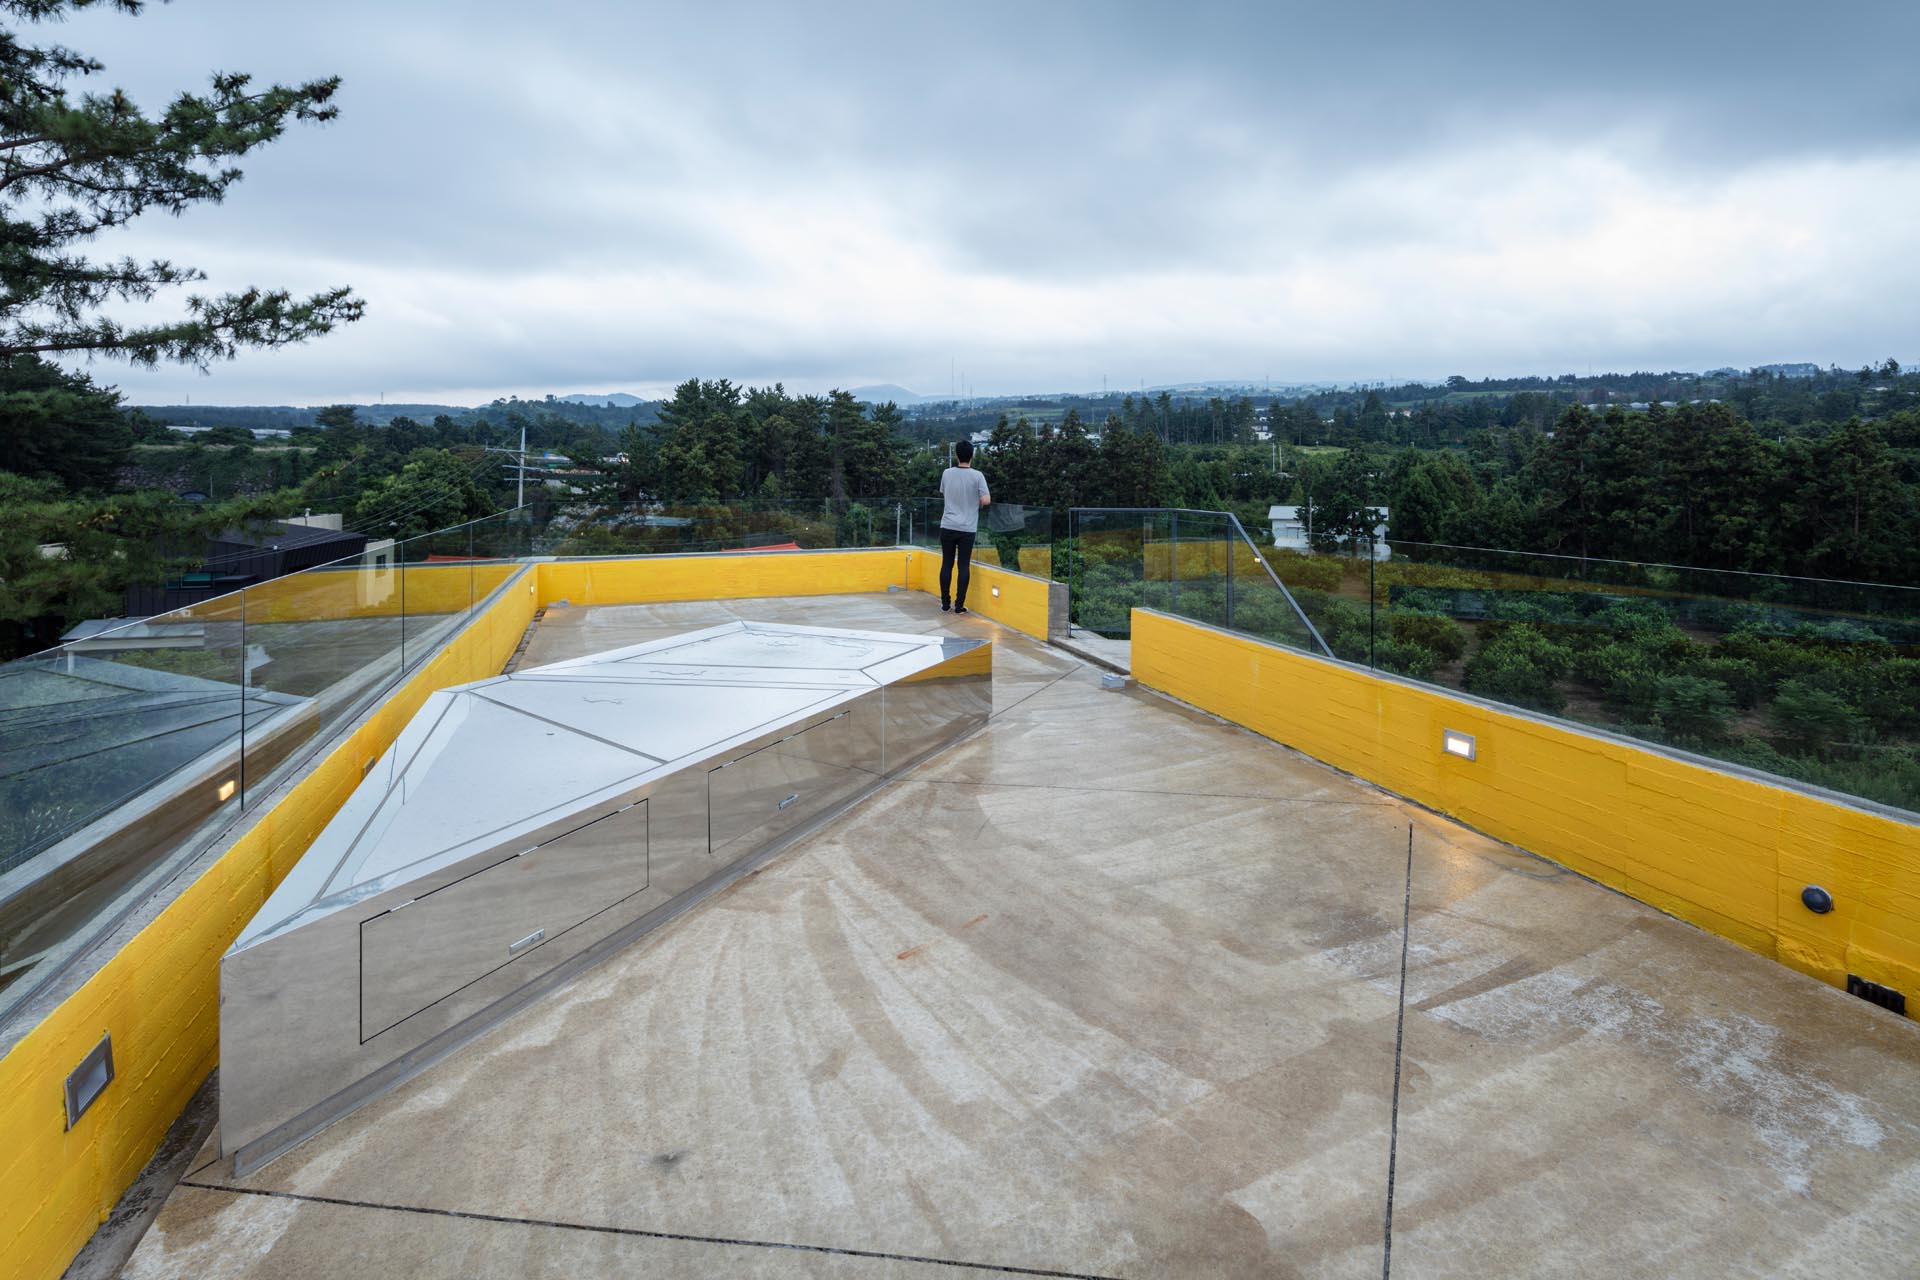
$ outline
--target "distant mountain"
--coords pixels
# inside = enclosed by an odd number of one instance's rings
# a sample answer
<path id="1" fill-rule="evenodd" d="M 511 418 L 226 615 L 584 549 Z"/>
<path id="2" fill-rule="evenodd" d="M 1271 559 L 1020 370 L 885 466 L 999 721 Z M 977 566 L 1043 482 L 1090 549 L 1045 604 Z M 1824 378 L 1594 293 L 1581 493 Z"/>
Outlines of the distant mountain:
<path id="1" fill-rule="evenodd" d="M 916 403 L 926 398 L 903 387 L 893 384 L 878 384 L 851 388 L 850 393 L 855 399 L 874 404 L 892 402 L 903 405 Z"/>
<path id="2" fill-rule="evenodd" d="M 579 393 L 556 397 L 559 400 L 568 403 L 601 407 L 633 408 L 648 403 L 644 398 L 621 392 L 616 393 L 594 394 Z"/>

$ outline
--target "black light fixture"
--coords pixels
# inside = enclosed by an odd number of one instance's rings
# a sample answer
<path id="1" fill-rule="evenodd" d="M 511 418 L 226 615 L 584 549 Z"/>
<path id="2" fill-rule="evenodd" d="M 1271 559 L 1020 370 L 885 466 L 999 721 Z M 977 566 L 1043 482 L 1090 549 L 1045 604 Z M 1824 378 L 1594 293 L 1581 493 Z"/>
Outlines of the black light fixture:
<path id="1" fill-rule="evenodd" d="M 1801 901 L 1806 908 L 1817 914 L 1827 914 L 1834 909 L 1834 899 L 1826 889 L 1817 885 L 1807 885 L 1801 892 Z"/>

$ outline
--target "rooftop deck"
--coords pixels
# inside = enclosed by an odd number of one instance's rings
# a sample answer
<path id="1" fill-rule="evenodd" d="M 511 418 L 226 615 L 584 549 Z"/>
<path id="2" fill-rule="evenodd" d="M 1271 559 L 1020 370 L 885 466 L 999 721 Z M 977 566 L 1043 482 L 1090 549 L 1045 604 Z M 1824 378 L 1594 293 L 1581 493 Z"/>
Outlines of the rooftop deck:
<path id="1" fill-rule="evenodd" d="M 1378 1275 L 1389 1214 L 1394 1275 L 1911 1275 L 1920 1249 L 1920 1041 L 1912 1024 L 1242 731 L 1148 693 L 1103 691 L 1096 668 L 984 620 L 943 615 L 924 594 L 899 594 L 548 610 L 520 663 L 534 666 L 734 619 L 993 636 L 995 716 L 984 732 L 873 797 L 748 880 L 250 1177 L 235 1180 L 210 1143 L 134 1255 L 127 1276 L 739 1275 L 926 1276 L 971 1271 L 1074 1276 Z"/>

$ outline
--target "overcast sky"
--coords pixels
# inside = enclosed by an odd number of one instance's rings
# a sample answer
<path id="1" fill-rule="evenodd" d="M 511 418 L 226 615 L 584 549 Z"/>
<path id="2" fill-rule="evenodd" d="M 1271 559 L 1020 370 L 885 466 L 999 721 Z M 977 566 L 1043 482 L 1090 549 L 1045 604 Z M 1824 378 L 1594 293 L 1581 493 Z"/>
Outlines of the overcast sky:
<path id="1" fill-rule="evenodd" d="M 1874 360 L 1915 355 L 1920 323 L 1920 4 L 1464 1 L 1442 4 L 638 4 L 607 0 L 287 4 L 240 0 L 177 0 L 136 17 L 96 12 L 39 32 L 103 59 L 101 77 L 153 106 L 217 68 L 285 81 L 341 74 L 340 119 L 256 152 L 224 206 L 147 219 L 97 246 L 204 267 L 212 287 L 352 285 L 369 303 L 365 320 L 315 344 L 196 371 L 93 366 L 137 402 L 482 401 L 496 395 L 659 390 L 694 374 L 815 389 L 886 381 L 941 395 L 959 380 L 977 394 L 1268 376 L 1280 381 Z"/>

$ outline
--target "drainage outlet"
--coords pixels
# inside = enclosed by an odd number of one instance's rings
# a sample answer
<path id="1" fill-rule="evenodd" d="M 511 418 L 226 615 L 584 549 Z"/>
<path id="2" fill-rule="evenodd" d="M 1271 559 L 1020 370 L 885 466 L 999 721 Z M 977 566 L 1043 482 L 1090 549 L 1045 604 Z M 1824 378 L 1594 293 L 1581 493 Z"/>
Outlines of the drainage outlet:
<path id="1" fill-rule="evenodd" d="M 1865 980 L 1850 974 L 1847 979 L 1847 992 L 1858 997 L 1903 1016 L 1906 1016 L 1906 997 L 1903 993 L 1893 988 Z"/>

